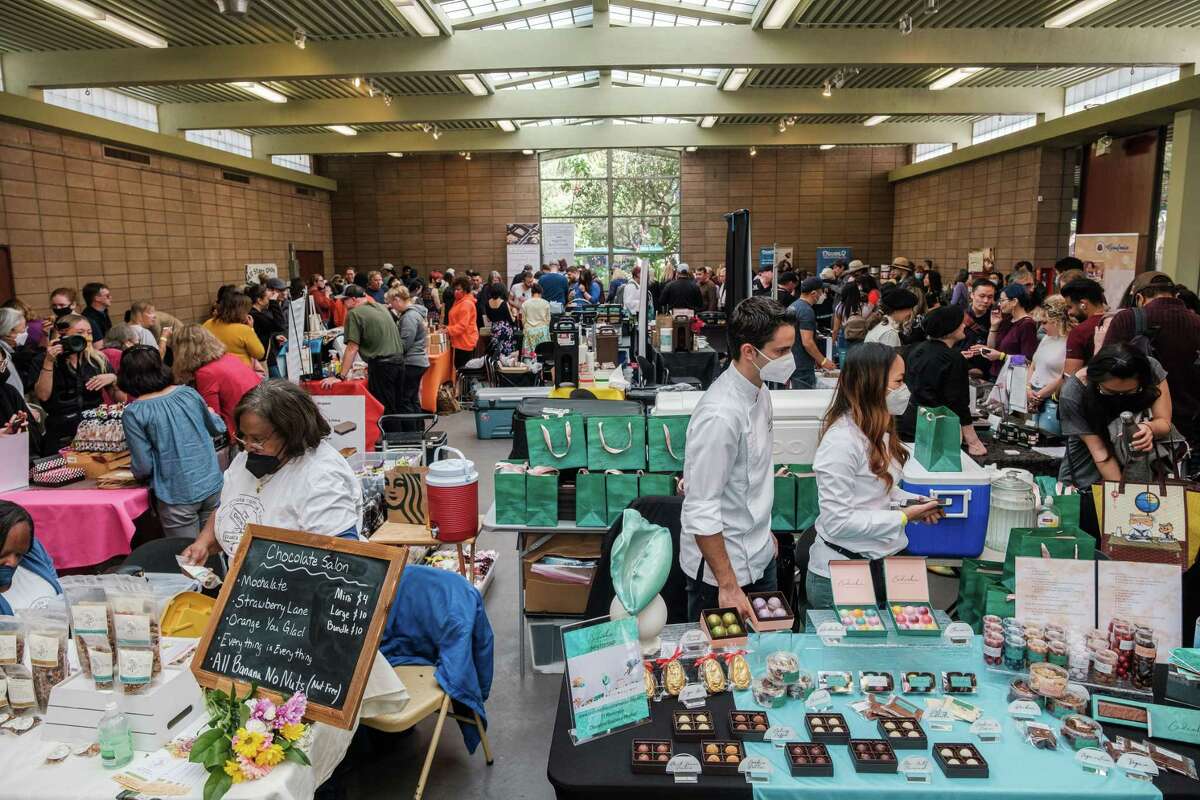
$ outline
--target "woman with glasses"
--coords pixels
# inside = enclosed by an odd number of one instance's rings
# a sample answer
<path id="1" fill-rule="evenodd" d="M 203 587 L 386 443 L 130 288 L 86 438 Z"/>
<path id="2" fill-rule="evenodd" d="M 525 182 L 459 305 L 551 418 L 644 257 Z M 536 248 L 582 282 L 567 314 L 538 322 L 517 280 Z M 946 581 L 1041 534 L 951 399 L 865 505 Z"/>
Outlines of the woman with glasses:
<path id="1" fill-rule="evenodd" d="M 222 550 L 229 557 L 235 553 L 248 524 L 253 523 L 357 540 L 361 524 L 362 494 L 360 483 L 344 457 L 327 442 L 332 430 L 308 394 L 287 380 L 274 378 L 247 392 L 233 414 L 237 442 L 244 448 L 225 472 L 219 507 L 209 519 L 197 540 L 182 553 L 193 564 L 204 564 L 210 556 Z"/>
<path id="2" fill-rule="evenodd" d="M 55 322 L 57 336 L 47 348 L 33 391 L 34 395 L 46 410 L 44 447 L 48 450 L 55 450 L 71 443 L 82 419 L 82 413 L 106 402 L 124 402 L 126 398 L 120 387 L 114 385 L 117 377 L 105 356 L 93 346 L 91 322 L 82 316 L 68 314 Z"/>
<path id="3" fill-rule="evenodd" d="M 164 365 L 157 346 L 135 345 L 123 352 L 117 383 L 133 400 L 123 412 L 122 421 L 131 457 L 131 470 L 138 478 L 149 479 L 165 535 L 194 539 L 216 508 L 220 497 L 222 479 L 212 438 L 225 432 L 225 425 L 193 388 L 174 384 L 171 370 Z"/>

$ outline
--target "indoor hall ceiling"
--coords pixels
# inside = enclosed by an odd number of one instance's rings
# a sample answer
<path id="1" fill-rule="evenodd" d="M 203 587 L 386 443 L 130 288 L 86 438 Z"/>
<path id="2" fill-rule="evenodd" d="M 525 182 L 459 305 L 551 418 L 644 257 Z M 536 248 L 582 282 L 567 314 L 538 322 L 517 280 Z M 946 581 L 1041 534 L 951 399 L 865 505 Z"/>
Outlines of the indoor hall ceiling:
<path id="1" fill-rule="evenodd" d="M 926 13 L 926 0 L 814 0 L 796 22 L 800 26 L 861 27 L 895 27 L 902 15 L 910 14 L 916 27 L 962 28 L 1041 27 L 1048 18 L 1077 4 L 1078 0 L 937 0 L 937 13 Z M 1121 0 L 1088 16 L 1080 23 L 1092 27 L 1159 27 L 1200 26 L 1200 5 L 1186 0 Z"/>

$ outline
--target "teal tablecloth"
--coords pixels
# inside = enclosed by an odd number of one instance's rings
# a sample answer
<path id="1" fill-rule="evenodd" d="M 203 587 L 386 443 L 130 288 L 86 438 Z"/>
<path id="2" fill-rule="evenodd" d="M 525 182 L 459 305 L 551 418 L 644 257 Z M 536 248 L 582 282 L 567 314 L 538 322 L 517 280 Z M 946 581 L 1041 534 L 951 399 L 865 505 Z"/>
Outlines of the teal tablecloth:
<path id="1" fill-rule="evenodd" d="M 1161 798 L 1161 792 L 1151 783 L 1132 780 L 1114 768 L 1105 778 L 1084 773 L 1074 760 L 1074 752 L 1060 742 L 1058 751 L 1041 751 L 1024 742 L 1015 721 L 1007 716 L 1008 677 L 985 671 L 978 636 L 970 647 L 877 646 L 825 647 L 815 635 L 764 634 L 751 637 L 748 658 L 755 676 L 761 674 L 767 653 L 787 648 L 798 655 L 802 667 L 816 678 L 817 670 L 836 669 L 852 671 L 866 670 L 891 671 L 899 689 L 900 670 L 919 670 L 937 673 L 946 670 L 975 671 L 980 682 L 978 693 L 961 698 L 983 708 L 985 717 L 1000 721 L 1004 735 L 999 743 L 981 744 L 970 733 L 970 724 L 956 721 L 952 733 L 926 730 L 932 749 L 926 751 L 898 750 L 900 760 L 910 754 L 930 757 L 931 784 L 909 784 L 902 775 L 856 773 L 845 746 L 830 745 L 834 766 L 834 778 L 792 778 L 783 751 L 771 744 L 747 743 L 747 754 L 769 757 L 773 767 L 770 783 L 754 786 L 754 800 L 822 800 L 878 800 L 880 793 L 936 794 L 939 800 L 971 799 L 1006 800 L 1051 798 L 1055 800 L 1093 800 L 1097 798 Z M 989 763 L 989 779 L 947 779 L 933 760 L 932 745 L 943 742 L 968 742 L 976 744 Z M 853 738 L 879 738 L 876 722 L 863 719 L 848 707 L 865 696 L 859 693 L 834 697 L 833 710 L 845 714 Z M 792 699 L 784 708 L 767 711 L 772 724 L 792 726 L 801 741 L 808 741 L 804 702 Z M 734 693 L 737 708 L 758 709 L 749 691 Z M 1058 727 L 1058 721 L 1044 712 L 1042 720 Z M 908 696 L 923 707 L 925 695 Z"/>

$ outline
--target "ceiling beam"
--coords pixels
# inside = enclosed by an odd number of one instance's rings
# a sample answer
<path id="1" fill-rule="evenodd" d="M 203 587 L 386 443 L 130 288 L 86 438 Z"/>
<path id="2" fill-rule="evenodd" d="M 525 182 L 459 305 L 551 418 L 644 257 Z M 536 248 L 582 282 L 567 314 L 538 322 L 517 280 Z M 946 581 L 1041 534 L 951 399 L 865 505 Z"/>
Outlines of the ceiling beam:
<path id="1" fill-rule="evenodd" d="M 954 88 L 937 92 L 921 89 L 844 89 L 825 99 L 816 89 L 744 89 L 738 92 L 723 92 L 711 86 L 666 88 L 644 87 L 601 87 L 499 92 L 485 97 L 460 95 L 396 96 L 389 107 L 378 98 L 296 100 L 283 104 L 254 101 L 159 105 L 159 119 L 164 129 L 253 128 L 311 125 L 581 117 L 752 115 L 855 114 L 859 115 L 1042 113 L 1057 115 L 1063 106 L 1061 88 Z"/>
<path id="2" fill-rule="evenodd" d="M 545 0 L 545 2 L 514 7 L 453 21 L 452 26 L 457 31 L 478 29 L 488 25 L 498 24 L 535 15 L 548 14 L 587 5 L 586 0 Z"/>
<path id="3" fill-rule="evenodd" d="M 657 12 L 702 19 L 728 24 L 743 25 L 749 24 L 751 20 L 750 14 L 691 5 L 684 5 L 663 0 L 621 0 L 620 5 L 651 12 Z"/>
<path id="4" fill-rule="evenodd" d="M 905 38 L 890 30 L 801 29 L 759 32 L 744 25 L 683 28 L 605 27 L 517 31 L 463 31 L 451 38 L 314 41 L 301 51 L 289 43 L 13 53 L 3 55 L 4 82 L 20 94 L 31 88 L 114 86 L 302 79 L 412 73 L 440 74 L 469 72 L 714 67 L 741 66 L 757 68 L 804 65 L 869 66 L 1052 66 L 1192 63 L 1200 60 L 1200 39 L 1194 28 L 920 29 Z"/>
<path id="5" fill-rule="evenodd" d="M 709 129 L 683 124 L 657 125 L 605 125 L 525 128 L 511 134 L 494 131 L 444 131 L 438 140 L 419 132 L 363 133 L 351 138 L 335 134 L 265 135 L 255 137 L 256 148 L 265 154 L 309 153 L 314 154 L 402 152 L 444 152 L 500 150 L 623 147 L 737 147 L 755 145 L 759 147 L 831 144 L 902 144 L 969 140 L 970 124 L 888 124 L 871 127 L 848 124 L 824 125 L 798 125 L 781 134 L 758 125 L 730 125 Z"/>

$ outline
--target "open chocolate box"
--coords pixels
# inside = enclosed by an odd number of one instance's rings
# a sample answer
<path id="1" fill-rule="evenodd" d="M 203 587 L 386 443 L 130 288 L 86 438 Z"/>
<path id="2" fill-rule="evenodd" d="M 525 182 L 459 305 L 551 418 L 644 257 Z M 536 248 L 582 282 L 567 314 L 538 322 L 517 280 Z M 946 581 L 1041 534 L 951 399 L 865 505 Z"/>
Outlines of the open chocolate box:
<path id="1" fill-rule="evenodd" d="M 934 617 L 934 612 L 930 603 L 926 561 L 923 557 L 909 556 L 896 556 L 883 559 L 887 608 L 898 634 L 905 636 L 939 636 L 943 631 Z"/>
<path id="2" fill-rule="evenodd" d="M 751 593 L 746 596 L 751 603 L 753 612 L 748 619 L 749 624 L 757 632 L 763 632 L 785 630 L 791 630 L 794 622 L 794 613 L 788 604 L 785 595 L 781 592 L 766 592 L 762 593 Z"/>
<path id="3" fill-rule="evenodd" d="M 700 617 L 700 628 L 713 648 L 741 647 L 748 643 L 748 636 L 736 608 L 716 608 L 703 610 Z"/>
<path id="4" fill-rule="evenodd" d="M 702 745 L 700 758 L 702 767 L 702 772 L 711 774 L 726 775 L 737 775 L 740 763 L 745 757 L 745 750 L 740 741 L 711 741 Z"/>
<path id="5" fill-rule="evenodd" d="M 632 744 L 631 767 L 633 772 L 657 774 L 664 772 L 667 764 L 673 755 L 671 742 L 660 740 L 645 740 L 635 739 Z"/>
<path id="6" fill-rule="evenodd" d="M 966 743 L 936 743 L 933 747 L 934 757 L 945 776 L 949 778 L 989 778 L 988 764 L 974 744 Z"/>
<path id="7" fill-rule="evenodd" d="M 805 717 L 805 723 L 812 741 L 830 744 L 845 744 L 850 741 L 849 728 L 843 715 L 839 713 L 807 713 Z"/>
<path id="8" fill-rule="evenodd" d="M 833 560 L 828 563 L 835 611 L 846 632 L 846 637 L 883 637 L 888 634 L 876 605 L 876 599 L 870 571 L 870 562 L 863 560 Z"/>
<path id="9" fill-rule="evenodd" d="M 729 715 L 729 730 L 732 737 L 745 741 L 763 741 L 766 732 L 770 726 L 767 714 L 761 711 L 731 711 Z"/>
<path id="10" fill-rule="evenodd" d="M 832 777 L 834 773 L 832 759 L 825 744 L 817 743 L 789 742 L 785 746 L 791 775 L 795 777 Z"/>
<path id="11" fill-rule="evenodd" d="M 714 717 L 711 711 L 703 708 L 695 711 L 679 710 L 673 712 L 672 720 L 673 738 L 683 741 L 695 741 L 714 738 L 716 734 Z"/>
<path id="12" fill-rule="evenodd" d="M 888 741 L 880 739 L 850 739 L 848 750 L 854 767 L 857 772 L 884 773 L 896 773 L 898 770 L 896 754 Z"/>
<path id="13" fill-rule="evenodd" d="M 877 723 L 880 736 L 888 741 L 895 750 L 903 749 L 907 750 L 914 749 L 925 750 L 928 746 L 928 739 L 918 720 L 904 719 L 880 719 Z"/>

